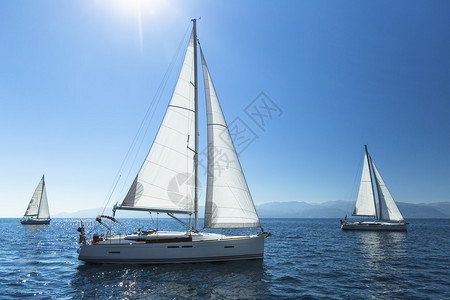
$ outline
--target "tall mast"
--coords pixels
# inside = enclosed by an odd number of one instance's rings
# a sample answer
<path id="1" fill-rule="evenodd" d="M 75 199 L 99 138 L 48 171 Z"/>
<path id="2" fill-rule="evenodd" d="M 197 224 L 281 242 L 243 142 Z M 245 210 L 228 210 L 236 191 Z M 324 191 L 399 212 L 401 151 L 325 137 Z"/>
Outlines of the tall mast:
<path id="1" fill-rule="evenodd" d="M 198 195 L 197 191 L 198 183 L 198 177 L 197 173 L 198 167 L 198 86 L 197 63 L 197 42 L 196 23 L 196 19 L 192 19 L 193 24 L 194 44 L 194 74 L 195 86 L 194 84 L 195 96 L 194 100 L 195 106 L 195 150 L 194 163 L 195 181 L 195 185 L 194 192 L 195 190 L 194 202 L 195 224 L 194 229 L 196 233 L 198 230 Z"/>
<path id="2" fill-rule="evenodd" d="M 45 187 L 45 179 L 44 181 L 45 173 L 42 178 L 42 188 L 41 193 L 39 199 L 38 206 L 37 215 L 36 213 L 36 218 L 40 217 L 39 216 L 39 213 L 40 211 L 42 198 Z"/>
<path id="3" fill-rule="evenodd" d="M 367 160 L 367 161 L 369 168 L 370 181 L 372 190 L 372 194 L 375 208 L 376 218 L 378 221 L 378 213 L 376 207 L 376 201 L 374 191 L 372 175 L 371 160 L 371 158 L 368 153 L 367 146 L 366 144 L 365 146 L 365 153 L 368 159 Z"/>
<path id="4" fill-rule="evenodd" d="M 380 189 L 379 183 L 377 177 L 375 173 L 374 172 L 375 176 L 375 181 L 377 189 L 377 192 L 379 204 L 379 220 L 381 220 L 383 219 L 382 210 L 382 203 Z M 371 157 L 369 155 L 370 161 L 370 165 L 372 166 L 372 170 L 373 168 L 374 164 Z"/>

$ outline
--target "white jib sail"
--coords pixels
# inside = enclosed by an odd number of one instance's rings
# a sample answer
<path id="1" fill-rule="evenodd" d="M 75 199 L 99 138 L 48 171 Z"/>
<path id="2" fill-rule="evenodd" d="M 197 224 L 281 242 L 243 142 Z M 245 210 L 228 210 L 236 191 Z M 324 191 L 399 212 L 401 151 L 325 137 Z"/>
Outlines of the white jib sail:
<path id="1" fill-rule="evenodd" d="M 354 216 L 376 216 L 376 208 L 374 200 L 373 188 L 371 178 L 367 152 L 365 152 L 364 160 L 359 190 L 356 204 L 353 213 Z"/>
<path id="2" fill-rule="evenodd" d="M 44 175 L 38 184 L 30 201 L 26 211 L 24 215 L 24 217 L 36 217 L 38 214 L 40 202 L 41 199 L 44 186 Z"/>
<path id="3" fill-rule="evenodd" d="M 205 90 L 207 117 L 208 163 L 206 201 L 204 226 L 207 228 L 233 228 L 260 227 L 259 219 L 243 173 L 217 97 L 203 54 L 201 52 Z"/>
<path id="4" fill-rule="evenodd" d="M 372 159 L 372 168 L 373 168 L 378 191 L 380 207 L 380 216 L 379 216 L 381 220 L 392 221 L 403 221 L 404 219 L 397 206 L 393 198 L 384 182 Z"/>
<path id="5" fill-rule="evenodd" d="M 192 32 L 178 80 L 159 130 L 151 148 L 137 176 L 124 200 L 119 208 L 135 210 L 150 210 L 185 213 L 192 213 L 194 209 L 195 183 L 194 162 L 195 136 L 195 92 L 194 87 L 196 83 L 194 76 L 194 36 Z"/>
<path id="6" fill-rule="evenodd" d="M 49 209 L 48 204 L 46 189 L 45 181 L 44 180 L 43 185 L 42 196 L 40 202 L 39 209 L 37 214 L 37 218 L 40 219 L 49 219 L 50 217 Z"/>

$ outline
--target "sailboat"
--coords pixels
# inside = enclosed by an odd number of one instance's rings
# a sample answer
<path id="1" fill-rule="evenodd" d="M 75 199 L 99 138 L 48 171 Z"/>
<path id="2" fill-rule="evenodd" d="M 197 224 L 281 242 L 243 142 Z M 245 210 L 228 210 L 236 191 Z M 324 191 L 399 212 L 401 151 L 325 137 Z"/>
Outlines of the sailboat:
<path id="1" fill-rule="evenodd" d="M 44 176 L 43 174 L 42 178 L 38 184 L 30 201 L 26 211 L 23 217 L 20 222 L 25 225 L 34 225 L 49 224 L 51 220 L 49 210 Z"/>
<path id="2" fill-rule="evenodd" d="M 240 228 L 261 228 L 253 234 L 230 236 L 208 232 L 200 232 L 198 226 L 198 135 L 197 45 L 196 20 L 193 19 L 193 26 L 181 70 L 174 90 L 158 132 L 138 174 L 120 205 L 116 205 L 113 210 L 125 210 L 164 213 L 180 222 L 186 227 L 186 231 L 161 231 L 157 229 L 139 230 L 132 234 L 112 234 L 110 229 L 105 236 L 94 235 L 92 240 L 86 241 L 84 226 L 79 227 L 81 245 L 78 251 L 80 260 L 95 263 L 140 263 L 144 264 L 208 262 L 255 259 L 263 259 L 265 238 L 270 234 L 264 232 L 262 228 L 221 108 L 202 50 L 200 49 L 204 81 L 207 119 L 207 139 L 208 143 L 207 182 L 204 227 L 209 228 L 235 229 Z M 189 215 L 189 222 L 179 219 L 178 215 Z M 97 220 L 101 225 L 103 216 L 98 216 Z M 105 217 L 114 222 L 118 222 L 114 217 Z M 194 216 L 194 225 L 190 225 L 191 216 Z"/>
<path id="3" fill-rule="evenodd" d="M 394 200 L 367 150 L 367 145 L 365 145 L 365 152 L 362 172 L 359 190 L 357 200 L 352 215 L 362 217 L 370 217 L 374 221 L 368 221 L 346 222 L 341 220 L 341 228 L 344 230 L 365 230 L 388 231 L 406 231 L 407 225 Z M 378 198 L 378 212 L 377 208 L 372 177 L 372 173 L 374 174 Z"/>

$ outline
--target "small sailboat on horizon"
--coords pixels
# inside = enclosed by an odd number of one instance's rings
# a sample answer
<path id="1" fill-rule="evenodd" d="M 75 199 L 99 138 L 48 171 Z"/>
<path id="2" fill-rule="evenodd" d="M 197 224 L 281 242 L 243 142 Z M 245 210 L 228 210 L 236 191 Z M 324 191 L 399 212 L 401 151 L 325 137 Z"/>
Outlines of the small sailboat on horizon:
<path id="1" fill-rule="evenodd" d="M 79 229 L 81 246 L 78 250 L 80 260 L 95 263 L 138 263 L 147 264 L 209 262 L 254 259 L 263 259 L 265 238 L 269 235 L 263 231 L 217 96 L 203 53 L 200 48 L 206 101 L 208 154 L 207 159 L 207 182 L 204 227 L 222 229 L 261 228 L 255 234 L 231 236 L 199 231 L 198 220 L 198 142 L 197 47 L 196 20 L 193 19 L 193 26 L 179 77 L 160 127 L 147 156 L 128 192 L 120 205 L 116 205 L 113 209 L 165 213 L 185 226 L 187 231 L 161 231 L 157 229 L 140 230 L 131 234 L 112 234 L 109 228 L 105 236 L 94 235 L 92 240 L 86 241 L 83 224 Z M 228 158 L 225 168 L 217 158 L 217 152 Z M 118 223 L 114 217 L 98 216 L 97 221 L 103 225 L 102 218 Z M 174 215 L 184 215 L 189 217 L 189 221 L 184 222 Z M 195 217 L 191 226 L 191 216 Z"/>
<path id="2" fill-rule="evenodd" d="M 342 230 L 360 230 L 383 231 L 407 231 L 406 223 L 395 202 L 367 150 L 367 145 L 365 145 L 365 151 L 363 167 L 358 195 L 356 203 L 353 211 L 352 216 L 367 217 L 374 218 L 374 221 L 340 221 Z M 373 172 L 377 189 L 378 203 L 378 212 L 375 196 L 372 177 Z"/>
<path id="3" fill-rule="evenodd" d="M 43 174 L 42 178 L 38 184 L 30 201 L 26 211 L 23 217 L 20 222 L 24 225 L 45 225 L 50 224 L 51 219 L 50 218 L 47 196 L 45 180 Z"/>

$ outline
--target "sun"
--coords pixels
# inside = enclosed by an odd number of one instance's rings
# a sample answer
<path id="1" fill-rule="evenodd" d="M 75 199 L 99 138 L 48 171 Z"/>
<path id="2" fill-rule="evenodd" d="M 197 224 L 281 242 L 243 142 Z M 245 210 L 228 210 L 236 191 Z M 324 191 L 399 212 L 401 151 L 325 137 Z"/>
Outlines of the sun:
<path id="1" fill-rule="evenodd" d="M 170 2 L 169 1 L 161 0 L 112 0 L 104 2 L 118 15 L 126 17 L 132 17 L 138 15 L 142 16 L 146 15 L 150 16 L 154 16 L 167 10 Z"/>
<path id="2" fill-rule="evenodd" d="M 144 51 L 144 28 L 146 23 L 153 22 L 166 21 L 168 16 L 174 13 L 174 10 L 171 6 L 171 2 L 166 0 L 98 0 L 94 2 L 95 7 L 100 10 L 110 18 L 114 19 L 114 23 L 119 24 L 127 24 L 135 27 L 139 38 L 139 42 L 141 53 Z"/>

